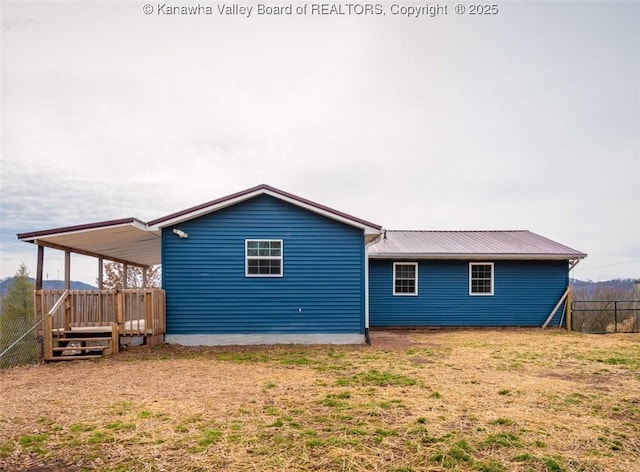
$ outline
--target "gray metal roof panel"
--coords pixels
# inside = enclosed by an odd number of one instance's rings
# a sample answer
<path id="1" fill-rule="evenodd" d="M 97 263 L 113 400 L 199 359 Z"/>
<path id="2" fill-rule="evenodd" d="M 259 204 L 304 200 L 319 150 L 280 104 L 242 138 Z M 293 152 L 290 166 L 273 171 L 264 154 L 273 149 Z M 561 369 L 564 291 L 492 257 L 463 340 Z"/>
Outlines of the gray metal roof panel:
<path id="1" fill-rule="evenodd" d="M 586 257 L 586 254 L 529 231 L 398 231 L 388 230 L 385 237 L 369 247 L 369 256 L 373 258 L 398 257 L 442 258 L 478 257 L 545 259 L 572 259 Z"/>

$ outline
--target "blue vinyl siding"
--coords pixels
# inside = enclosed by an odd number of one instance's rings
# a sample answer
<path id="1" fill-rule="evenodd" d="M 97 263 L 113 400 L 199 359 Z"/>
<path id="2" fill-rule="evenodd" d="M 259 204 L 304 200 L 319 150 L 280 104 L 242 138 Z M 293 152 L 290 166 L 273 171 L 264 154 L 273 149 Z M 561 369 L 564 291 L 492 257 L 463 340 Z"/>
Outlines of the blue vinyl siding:
<path id="1" fill-rule="evenodd" d="M 393 296 L 393 260 L 370 260 L 370 326 L 541 326 L 549 315 L 568 286 L 568 261 L 485 261 L 494 263 L 494 296 L 469 296 L 469 261 L 419 261 L 418 296 L 412 297 Z M 561 308 L 550 325 L 557 326 L 561 318 Z"/>
<path id="2" fill-rule="evenodd" d="M 190 236 L 182 240 L 172 233 L 173 227 L 164 228 L 162 238 L 163 286 L 166 291 L 167 334 L 342 333 L 364 333 L 364 243 L 362 230 L 343 224 L 267 195 L 262 195 L 213 213 L 176 225 Z M 283 277 L 245 277 L 245 239 L 282 240 L 283 260 Z"/>

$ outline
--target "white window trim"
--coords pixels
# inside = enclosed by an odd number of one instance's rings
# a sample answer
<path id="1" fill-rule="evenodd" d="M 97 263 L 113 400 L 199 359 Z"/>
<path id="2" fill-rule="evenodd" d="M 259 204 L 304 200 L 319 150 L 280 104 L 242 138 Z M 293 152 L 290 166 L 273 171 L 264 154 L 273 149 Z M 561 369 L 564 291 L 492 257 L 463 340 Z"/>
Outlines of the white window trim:
<path id="1" fill-rule="evenodd" d="M 493 262 L 469 262 L 469 296 L 494 296 L 494 291 L 495 287 L 494 283 L 495 275 L 495 268 Z M 472 267 L 480 265 L 489 265 L 491 268 L 491 281 L 490 279 L 491 287 L 491 291 L 487 293 L 478 293 L 472 292 Z"/>
<path id="2" fill-rule="evenodd" d="M 282 239 L 245 239 L 245 277 L 271 278 L 278 277 L 283 277 L 284 271 L 283 257 L 284 253 L 284 247 Z M 253 260 L 255 259 L 280 260 L 280 274 L 249 274 L 248 270 L 249 266 L 249 260 Z M 248 256 L 248 242 L 280 242 L 280 256 Z"/>
<path id="3" fill-rule="evenodd" d="M 393 262 L 393 296 L 418 296 L 418 262 Z M 396 265 L 413 265 L 415 268 L 415 292 L 413 293 L 396 292 Z"/>

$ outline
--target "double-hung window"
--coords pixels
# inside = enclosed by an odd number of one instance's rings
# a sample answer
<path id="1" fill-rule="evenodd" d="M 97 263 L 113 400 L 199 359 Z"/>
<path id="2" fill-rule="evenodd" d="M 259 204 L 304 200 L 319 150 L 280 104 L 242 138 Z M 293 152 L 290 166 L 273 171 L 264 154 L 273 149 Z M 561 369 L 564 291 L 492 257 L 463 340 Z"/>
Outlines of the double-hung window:
<path id="1" fill-rule="evenodd" d="M 469 263 L 469 295 L 481 295 L 490 296 L 494 294 L 494 263 Z"/>
<path id="2" fill-rule="evenodd" d="M 413 296 L 417 295 L 418 269 L 418 263 L 403 263 L 397 262 L 393 264 L 393 295 L 406 295 Z"/>
<path id="3" fill-rule="evenodd" d="M 281 277 L 283 274 L 283 244 L 282 240 L 245 240 L 246 264 L 246 276 L 257 277 Z"/>

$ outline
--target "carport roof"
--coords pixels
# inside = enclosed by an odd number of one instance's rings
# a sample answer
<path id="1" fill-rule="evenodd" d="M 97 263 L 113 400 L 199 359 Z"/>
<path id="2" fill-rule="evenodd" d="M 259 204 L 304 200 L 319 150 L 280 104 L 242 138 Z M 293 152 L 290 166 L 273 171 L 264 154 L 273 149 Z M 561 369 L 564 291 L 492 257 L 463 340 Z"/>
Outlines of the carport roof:
<path id="1" fill-rule="evenodd" d="M 149 266 L 161 263 L 161 239 L 159 231 L 150 231 L 144 222 L 135 218 L 120 219 L 105 221 L 18 234 L 18 239 L 40 245 L 95 257 L 102 257 L 119 262 L 143 266 Z"/>

